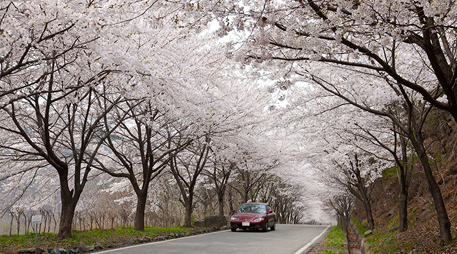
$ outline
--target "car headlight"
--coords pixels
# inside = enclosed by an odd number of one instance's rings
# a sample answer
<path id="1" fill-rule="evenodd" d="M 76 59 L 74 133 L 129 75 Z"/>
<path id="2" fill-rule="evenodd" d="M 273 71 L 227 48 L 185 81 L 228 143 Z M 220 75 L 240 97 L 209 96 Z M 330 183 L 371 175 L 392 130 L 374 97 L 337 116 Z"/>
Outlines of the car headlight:
<path id="1" fill-rule="evenodd" d="M 231 219 L 232 220 L 236 221 L 240 219 L 237 218 L 232 216 Z"/>
<path id="2" fill-rule="evenodd" d="M 264 220 L 263 216 L 262 218 L 257 218 L 253 220 L 255 221 L 263 221 Z"/>

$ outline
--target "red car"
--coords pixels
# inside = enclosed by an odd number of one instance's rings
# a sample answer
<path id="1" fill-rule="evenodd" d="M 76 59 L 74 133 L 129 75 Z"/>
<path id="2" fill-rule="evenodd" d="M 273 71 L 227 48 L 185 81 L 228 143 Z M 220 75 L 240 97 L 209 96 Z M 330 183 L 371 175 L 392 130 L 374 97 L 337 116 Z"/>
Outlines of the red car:
<path id="1" fill-rule="evenodd" d="M 231 231 L 235 232 L 237 228 L 244 229 L 242 230 L 251 229 L 258 229 L 266 232 L 268 228 L 275 230 L 276 219 L 275 214 L 267 203 L 245 203 L 238 208 L 238 210 L 233 210 L 234 213 L 231 217 L 230 226 L 231 224 Z"/>

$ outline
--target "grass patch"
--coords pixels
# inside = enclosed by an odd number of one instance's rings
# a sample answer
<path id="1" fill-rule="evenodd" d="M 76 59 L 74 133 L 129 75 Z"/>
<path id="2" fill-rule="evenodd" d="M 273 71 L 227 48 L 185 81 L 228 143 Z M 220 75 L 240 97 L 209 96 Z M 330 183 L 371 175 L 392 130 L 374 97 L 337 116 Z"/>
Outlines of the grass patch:
<path id="1" fill-rule="evenodd" d="M 398 230 L 391 232 L 391 230 L 399 225 L 398 215 L 395 215 L 388 219 L 387 218 L 387 223 L 384 227 L 380 228 L 376 228 L 373 233 L 363 238 L 370 247 L 371 253 L 398 253 L 401 251 L 411 251 L 415 249 L 418 244 L 417 240 L 412 239 L 408 240 L 401 236 L 402 232 L 401 234 Z M 363 235 L 369 229 L 361 223 L 355 218 L 350 220 L 352 220 L 357 227 L 358 231 Z M 408 223 L 411 225 L 415 223 L 414 219 L 414 215 L 417 210 L 417 207 L 414 207 L 408 214 Z"/>
<path id="2" fill-rule="evenodd" d="M 418 244 L 415 240 L 408 240 L 402 239 L 398 237 L 400 233 L 398 231 L 394 232 L 385 232 L 383 233 L 379 231 L 367 237 L 365 237 L 366 241 L 370 246 L 370 251 L 373 253 L 400 253 L 400 251 L 410 251 L 415 249 Z"/>
<path id="3" fill-rule="evenodd" d="M 352 218 L 351 221 L 356 225 L 358 232 L 362 235 L 363 235 L 369 230 L 370 230 L 368 226 L 368 223 L 366 222 L 363 223 L 361 222 L 356 218 Z"/>
<path id="4" fill-rule="evenodd" d="M 413 226 L 415 223 L 415 214 L 417 210 L 417 207 L 415 207 L 410 211 L 408 213 L 407 218 L 408 224 L 409 226 Z"/>
<path id="5" fill-rule="evenodd" d="M 327 246 L 327 247 L 331 247 L 331 249 L 326 249 L 323 251 L 327 254 L 343 254 L 344 252 L 344 233 L 340 226 L 334 226 L 330 232 L 329 232 L 324 240 Z"/>
<path id="6" fill-rule="evenodd" d="M 391 232 L 384 234 L 382 234 L 378 232 L 376 232 L 366 238 L 367 243 L 371 246 L 370 250 L 371 250 L 375 253 L 396 253 L 398 248 L 397 243 L 396 245 L 394 239 L 395 241 L 396 234 L 395 232 Z"/>
<path id="7" fill-rule="evenodd" d="M 325 254 L 343 254 L 344 252 L 343 251 L 335 250 L 330 250 L 326 249 L 325 252 Z"/>
<path id="8" fill-rule="evenodd" d="M 99 243 L 102 245 L 106 245 L 111 243 L 116 244 L 122 244 L 129 240 L 132 240 L 136 238 L 143 238 L 147 236 L 151 238 L 167 235 L 171 233 L 182 233 L 193 234 L 202 228 L 171 227 L 165 228 L 145 226 L 145 230 L 143 232 L 134 230 L 133 227 L 117 227 L 105 230 L 97 229 L 89 231 L 73 231 L 71 238 L 62 240 L 57 237 L 57 234 L 47 233 L 38 234 L 38 247 L 47 248 L 53 248 L 57 247 L 64 248 L 73 248 L 79 246 L 90 246 Z M 0 253 L 4 253 L 7 250 L 25 248 L 32 248 L 35 244 L 35 233 L 31 233 L 26 235 L 0 235 Z"/>
<path id="9" fill-rule="evenodd" d="M 342 245 L 344 241 L 344 233 L 340 226 L 334 226 L 331 231 L 327 234 L 325 241 L 328 246 L 333 246 Z"/>

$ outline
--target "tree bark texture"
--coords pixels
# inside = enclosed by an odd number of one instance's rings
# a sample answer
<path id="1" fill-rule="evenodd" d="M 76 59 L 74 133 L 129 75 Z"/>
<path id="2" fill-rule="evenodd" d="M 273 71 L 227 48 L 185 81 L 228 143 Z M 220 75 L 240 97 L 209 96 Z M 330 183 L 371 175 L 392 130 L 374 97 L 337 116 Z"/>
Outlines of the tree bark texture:
<path id="1" fill-rule="evenodd" d="M 401 191 L 399 195 L 399 216 L 400 224 L 399 231 L 401 232 L 405 232 L 408 228 L 407 220 L 407 216 L 408 212 L 407 213 L 408 194 L 407 190 L 402 186 L 401 187 Z"/>
<path id="2" fill-rule="evenodd" d="M 185 207 L 185 212 L 184 227 L 192 227 L 192 223 L 191 218 L 193 211 L 193 196 L 189 196 L 188 198 L 188 202 L 186 202 Z"/>
<path id="3" fill-rule="evenodd" d="M 61 194 L 62 199 L 61 197 L 62 206 L 58 234 L 59 238 L 63 239 L 70 238 L 71 236 L 72 226 L 77 200 L 76 201 L 72 198 L 68 196 L 63 197 Z"/>
<path id="4" fill-rule="evenodd" d="M 145 213 L 147 194 L 147 188 L 145 192 L 137 193 L 137 203 L 134 221 L 134 230 L 139 231 L 144 231 L 145 222 Z"/>
<path id="5" fill-rule="evenodd" d="M 219 208 L 218 210 L 219 214 L 218 212 L 219 217 L 224 217 L 224 195 L 222 192 L 222 196 L 219 192 L 218 194 L 218 208 Z"/>
<path id="6" fill-rule="evenodd" d="M 425 174 L 429 189 L 429 191 L 434 201 L 435 209 L 437 213 L 437 219 L 439 224 L 440 234 L 442 244 L 447 245 L 452 241 L 452 237 L 450 228 L 451 224 L 448 216 L 443 198 L 441 193 L 440 188 L 435 179 L 429 162 L 428 157 L 425 151 L 421 137 L 418 135 L 417 139 L 412 136 L 411 141 L 421 162 Z"/>

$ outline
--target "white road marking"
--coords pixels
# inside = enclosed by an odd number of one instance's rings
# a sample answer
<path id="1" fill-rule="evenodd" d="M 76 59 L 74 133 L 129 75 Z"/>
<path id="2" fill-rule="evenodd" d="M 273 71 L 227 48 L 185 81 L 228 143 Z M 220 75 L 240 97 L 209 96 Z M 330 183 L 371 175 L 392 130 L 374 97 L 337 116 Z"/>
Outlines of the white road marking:
<path id="1" fill-rule="evenodd" d="M 321 233 L 322 234 L 320 234 L 311 241 L 296 252 L 293 254 L 300 254 L 306 250 L 308 248 L 323 235 L 330 226 L 326 226 L 328 227 L 324 229 Z"/>
<path id="2" fill-rule="evenodd" d="M 144 243 L 130 246 L 118 248 L 114 248 L 109 250 L 99 251 L 101 252 L 96 252 L 97 254 L 104 253 L 112 252 L 122 250 L 138 247 L 149 245 L 157 244 L 167 242 L 178 240 L 181 240 L 187 238 L 197 237 L 205 235 L 219 233 L 223 232 L 227 232 L 227 230 L 223 230 L 214 232 L 206 233 L 205 233 L 197 235 L 182 237 L 178 238 L 168 239 L 160 241 L 152 242 L 148 243 Z"/>

